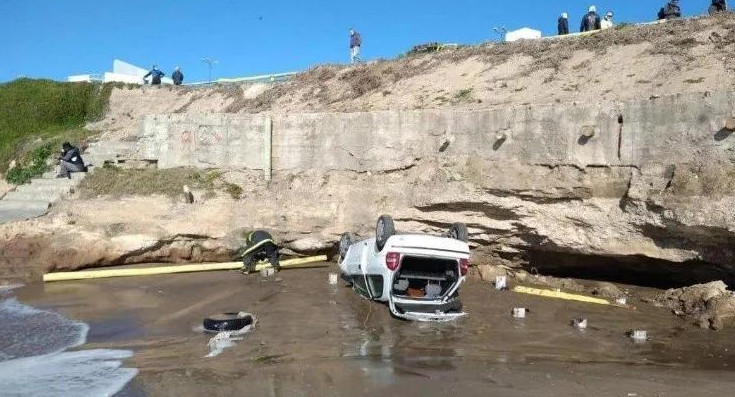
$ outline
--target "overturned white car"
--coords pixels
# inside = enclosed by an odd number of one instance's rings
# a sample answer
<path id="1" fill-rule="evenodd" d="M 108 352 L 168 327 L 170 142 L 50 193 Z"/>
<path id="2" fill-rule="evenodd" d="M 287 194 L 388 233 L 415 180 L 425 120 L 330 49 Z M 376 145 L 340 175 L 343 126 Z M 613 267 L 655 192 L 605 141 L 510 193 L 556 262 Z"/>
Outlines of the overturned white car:
<path id="1" fill-rule="evenodd" d="M 343 279 L 349 283 L 359 293 L 369 299 L 388 303 L 391 312 L 394 316 L 413 321 L 450 321 L 464 316 L 458 292 L 460 286 L 465 280 L 469 264 L 469 247 L 467 243 L 468 235 L 466 225 L 459 223 L 453 225 L 444 237 L 409 234 L 396 234 L 392 217 L 383 214 L 377 221 L 375 237 L 356 242 L 350 233 L 345 233 L 340 240 L 340 267 Z"/>

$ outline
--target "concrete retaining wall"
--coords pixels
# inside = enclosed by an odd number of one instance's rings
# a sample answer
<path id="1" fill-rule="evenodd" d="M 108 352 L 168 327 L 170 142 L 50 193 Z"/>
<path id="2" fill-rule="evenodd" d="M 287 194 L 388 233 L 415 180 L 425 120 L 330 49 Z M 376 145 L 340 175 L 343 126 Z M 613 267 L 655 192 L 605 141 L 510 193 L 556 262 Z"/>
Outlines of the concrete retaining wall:
<path id="1" fill-rule="evenodd" d="M 518 160 L 532 164 L 558 165 L 563 164 L 588 165 L 639 165 L 651 162 L 686 163 L 704 155 L 734 159 L 735 137 L 722 130 L 728 117 L 734 116 L 735 93 L 725 92 L 681 95 L 602 105 L 552 105 L 499 108 L 476 111 L 436 110 L 392 111 L 348 113 L 298 114 L 272 117 L 272 166 L 274 170 L 297 171 L 311 169 L 333 169 L 376 172 L 403 168 L 424 157 L 441 155 L 459 158 L 473 157 L 489 160 Z M 158 159 L 161 168 L 183 166 L 264 169 L 264 153 L 267 149 L 266 129 L 268 116 L 219 114 L 147 116 L 143 126 L 138 154 L 144 157 Z"/>

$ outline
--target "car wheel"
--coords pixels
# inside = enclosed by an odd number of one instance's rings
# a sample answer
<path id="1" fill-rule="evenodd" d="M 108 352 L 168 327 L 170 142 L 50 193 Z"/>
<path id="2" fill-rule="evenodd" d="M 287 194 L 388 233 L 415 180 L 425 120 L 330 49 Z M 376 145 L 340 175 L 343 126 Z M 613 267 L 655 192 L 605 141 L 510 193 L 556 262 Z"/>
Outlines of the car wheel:
<path id="1" fill-rule="evenodd" d="M 339 243 L 339 263 L 345 258 L 348 251 L 350 247 L 354 242 L 354 238 L 351 233 L 344 233 L 341 237 Z"/>
<path id="2" fill-rule="evenodd" d="M 448 234 L 449 237 L 464 242 L 468 242 L 468 230 L 466 224 L 462 223 L 454 223 L 450 228 Z"/>
<path id="3" fill-rule="evenodd" d="M 205 330 L 211 332 L 234 331 L 240 330 L 247 326 L 252 324 L 254 320 L 252 314 L 240 313 L 223 313 L 208 317 L 203 320 L 203 326 Z"/>
<path id="4" fill-rule="evenodd" d="M 395 234 L 395 229 L 393 219 L 388 215 L 381 215 L 378 219 L 376 225 L 376 248 L 381 252 L 388 239 Z"/>

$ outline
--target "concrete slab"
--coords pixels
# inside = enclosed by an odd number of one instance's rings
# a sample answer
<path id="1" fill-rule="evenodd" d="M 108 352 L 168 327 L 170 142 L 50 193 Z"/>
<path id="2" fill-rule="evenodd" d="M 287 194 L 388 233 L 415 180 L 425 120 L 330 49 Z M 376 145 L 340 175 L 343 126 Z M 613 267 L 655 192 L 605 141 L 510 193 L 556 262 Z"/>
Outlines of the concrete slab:
<path id="1" fill-rule="evenodd" d="M 3 201 L 7 200 L 28 201 L 45 201 L 49 203 L 53 202 L 57 200 L 62 197 L 61 193 L 54 191 L 16 191 L 8 193 L 4 198 Z"/>
<path id="2" fill-rule="evenodd" d="M 75 180 L 56 178 L 42 178 L 40 179 L 36 179 L 32 180 L 30 186 L 73 186 L 79 183 Z"/>
<path id="3" fill-rule="evenodd" d="M 26 193 L 35 192 L 48 192 L 67 193 L 71 191 L 74 186 L 67 184 L 36 184 L 34 185 L 23 185 L 18 187 L 13 191 Z"/>
<path id="4" fill-rule="evenodd" d="M 17 200 L 5 199 L 0 201 L 0 211 L 41 211 L 39 210 L 47 211 L 50 207 L 50 203 L 46 201 L 31 201 L 25 200 L 21 201 Z"/>
<path id="5" fill-rule="evenodd" d="M 0 209 L 0 224 L 30 219 L 38 217 L 45 215 L 48 211 L 48 209 L 30 209 L 6 210 Z"/>

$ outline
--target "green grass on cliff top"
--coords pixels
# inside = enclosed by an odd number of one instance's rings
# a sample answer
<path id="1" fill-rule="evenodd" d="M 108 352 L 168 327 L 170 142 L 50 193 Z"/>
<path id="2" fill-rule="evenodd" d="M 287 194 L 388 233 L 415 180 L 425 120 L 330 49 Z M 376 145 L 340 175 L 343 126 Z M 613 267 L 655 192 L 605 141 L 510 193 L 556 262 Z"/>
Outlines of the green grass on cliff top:
<path id="1" fill-rule="evenodd" d="M 51 148 L 54 153 L 58 151 L 62 142 L 69 141 L 77 145 L 94 133 L 83 129 L 86 122 L 98 120 L 103 116 L 108 104 L 110 92 L 115 85 L 92 83 L 64 83 L 44 80 L 19 79 L 8 83 L 0 85 L 0 172 L 5 172 L 11 160 L 15 160 L 19 167 L 32 167 L 32 154 L 45 147 Z"/>

